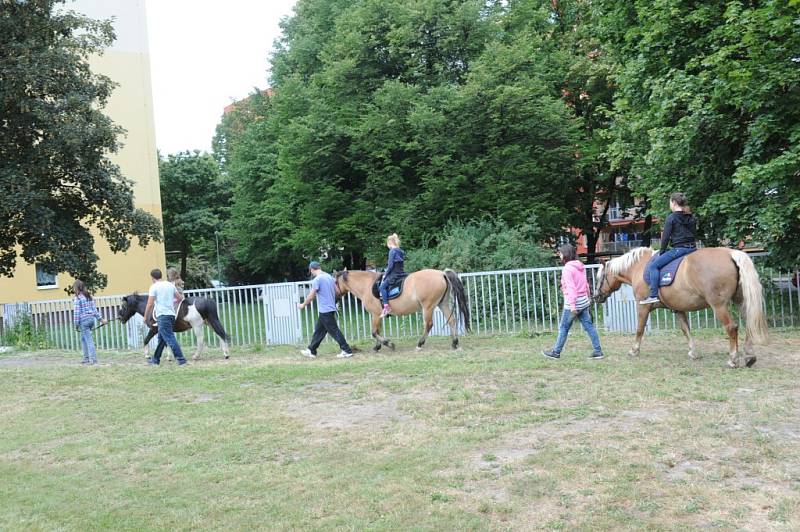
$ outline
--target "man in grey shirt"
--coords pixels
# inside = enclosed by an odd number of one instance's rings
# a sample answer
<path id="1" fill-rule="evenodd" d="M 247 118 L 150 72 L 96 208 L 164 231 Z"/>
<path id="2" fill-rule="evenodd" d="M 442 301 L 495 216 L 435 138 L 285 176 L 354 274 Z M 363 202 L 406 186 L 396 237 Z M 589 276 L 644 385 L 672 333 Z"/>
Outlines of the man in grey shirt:
<path id="1" fill-rule="evenodd" d="M 308 348 L 302 350 L 301 354 L 310 358 L 316 358 L 318 348 L 327 333 L 339 344 L 341 351 L 336 357 L 341 358 L 350 358 L 353 353 L 337 324 L 336 316 L 335 281 L 331 275 L 323 271 L 318 262 L 312 261 L 309 265 L 310 272 L 314 278 L 311 291 L 303 302 L 297 305 L 301 310 L 316 298 L 318 302 L 318 318 L 313 336 Z"/>

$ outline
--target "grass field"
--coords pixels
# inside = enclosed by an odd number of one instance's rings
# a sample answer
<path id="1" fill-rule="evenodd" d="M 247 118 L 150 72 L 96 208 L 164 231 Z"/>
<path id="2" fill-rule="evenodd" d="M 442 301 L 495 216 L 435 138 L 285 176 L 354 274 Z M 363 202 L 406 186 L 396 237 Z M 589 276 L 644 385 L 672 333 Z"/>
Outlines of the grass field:
<path id="1" fill-rule="evenodd" d="M 49 351 L 0 355 L 0 530 L 178 530 L 221 529 L 318 530 L 695 529 L 798 530 L 800 519 L 800 333 L 775 333 L 753 370 L 725 370 L 726 346 L 719 331 L 699 335 L 700 361 L 689 361 L 681 335 L 647 336 L 639 359 L 626 356 L 631 337 L 604 336 L 605 361 L 585 360 L 590 348 L 582 333 L 572 336 L 561 361 L 546 360 L 538 354 L 554 337 L 465 337 L 462 351 L 450 352 L 447 339 L 433 338 L 423 353 L 416 353 L 410 340 L 393 352 L 371 353 L 366 343 L 353 359 L 337 360 L 333 344 L 324 345 L 317 360 L 303 359 L 290 347 L 235 351 L 229 362 L 214 348 L 205 360 L 185 366 L 147 367 L 140 352 L 101 353 L 101 366 L 82 367 L 75 352 Z"/>

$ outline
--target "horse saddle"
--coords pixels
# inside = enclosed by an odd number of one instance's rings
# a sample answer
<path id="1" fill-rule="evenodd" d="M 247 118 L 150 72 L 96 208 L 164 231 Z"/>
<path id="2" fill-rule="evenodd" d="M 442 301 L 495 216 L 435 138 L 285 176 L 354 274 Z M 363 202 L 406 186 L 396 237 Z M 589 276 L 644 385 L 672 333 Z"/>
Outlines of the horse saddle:
<path id="1" fill-rule="evenodd" d="M 677 270 L 682 262 L 691 252 L 670 262 L 661 268 L 660 271 L 659 287 L 668 286 L 672 284 L 677 274 Z M 647 269 L 646 267 L 643 274 L 645 282 L 649 284 L 647 276 Z M 651 262 L 660 255 L 656 252 L 650 260 Z"/>
<path id="2" fill-rule="evenodd" d="M 402 292 L 403 284 L 408 275 L 409 274 L 404 273 L 394 278 L 387 288 L 388 300 L 394 299 L 400 296 Z M 372 287 L 372 293 L 375 298 L 380 299 L 380 295 L 379 286 L 382 281 L 384 276 L 380 275 L 376 280 Z"/>

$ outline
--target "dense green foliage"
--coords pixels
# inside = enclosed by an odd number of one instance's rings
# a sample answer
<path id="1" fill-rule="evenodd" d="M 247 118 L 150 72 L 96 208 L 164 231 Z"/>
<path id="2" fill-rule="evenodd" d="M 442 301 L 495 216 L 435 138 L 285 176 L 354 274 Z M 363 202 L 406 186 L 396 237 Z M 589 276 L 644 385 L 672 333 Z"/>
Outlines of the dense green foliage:
<path id="1" fill-rule="evenodd" d="M 800 4 L 797 0 L 744 2 L 715 0 L 697 3 L 671 0 L 624 2 L 604 2 L 604 39 L 620 65 L 619 88 L 616 96 L 615 157 L 640 178 L 631 184 L 639 193 L 653 200 L 657 212 L 666 212 L 666 195 L 675 188 L 687 192 L 700 217 L 702 234 L 708 244 L 732 242 L 751 236 L 768 247 L 774 262 L 795 265 L 800 264 L 800 72 Z"/>
<path id="2" fill-rule="evenodd" d="M 532 265 L 543 266 L 555 265 L 555 254 L 550 250 L 544 249 L 537 241 L 542 232 L 535 225 L 527 224 L 510 227 L 503 221 L 482 220 L 477 222 L 461 223 L 448 223 L 437 242 L 431 246 L 424 245 L 407 252 L 405 264 L 407 270 L 412 271 L 427 268 L 451 268 L 460 272 L 467 272 L 525 268 Z"/>
<path id="3" fill-rule="evenodd" d="M 208 278 L 208 264 L 216 258 L 217 233 L 221 228 L 222 220 L 227 217 L 229 198 L 226 185 L 220 174 L 218 164 L 211 155 L 195 151 L 178 153 L 159 159 L 160 185 L 166 251 L 177 254 L 181 276 L 189 287 L 209 286 L 201 281 Z M 204 264 L 190 269 L 186 261 L 191 257 Z"/>
<path id="4" fill-rule="evenodd" d="M 0 275 L 12 276 L 19 257 L 31 264 L 36 263 L 51 273 L 66 272 L 85 281 L 90 287 L 103 288 L 107 277 L 96 269 L 97 257 L 94 251 L 95 235 L 101 236 L 114 252 L 126 252 L 134 235 L 142 245 L 160 237 L 160 224 L 156 218 L 134 207 L 132 184 L 107 157 L 119 149 L 118 137 L 124 132 L 101 112 L 115 86 L 110 79 L 90 72 L 88 61 L 89 55 L 101 53 L 115 38 L 110 22 L 93 20 L 64 10 L 57 0 L 33 0 L 25 2 L 3 1 L 0 5 L 0 192 L 0 219 L 4 220 L 0 238 Z"/>
<path id="5" fill-rule="evenodd" d="M 674 0 L 623 3 L 599 0 L 299 0 L 271 59 L 272 91 L 239 104 L 219 125 L 214 151 L 231 180 L 233 203 L 225 234 L 233 244 L 232 266 L 242 277 L 282 277 L 302 272 L 309 257 L 354 268 L 382 261 L 385 235 L 398 231 L 407 250 L 435 249 L 451 221 L 504 223 L 539 244 L 551 244 L 574 226 L 586 235 L 591 260 L 608 201 L 634 193 L 645 200 L 639 215 L 664 215 L 668 192 L 685 190 L 701 220 L 701 237 L 709 243 L 735 244 L 742 238 L 762 242 L 781 262 L 800 262 L 800 201 L 800 115 L 798 4 L 794 1 L 693 3 Z"/>

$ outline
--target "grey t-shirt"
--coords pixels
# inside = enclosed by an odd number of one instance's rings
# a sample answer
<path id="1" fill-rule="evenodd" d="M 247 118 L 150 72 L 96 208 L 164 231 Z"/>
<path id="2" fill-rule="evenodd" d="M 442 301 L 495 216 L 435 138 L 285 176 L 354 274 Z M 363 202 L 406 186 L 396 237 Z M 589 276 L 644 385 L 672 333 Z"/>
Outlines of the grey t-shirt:
<path id="1" fill-rule="evenodd" d="M 312 288 L 317 290 L 318 313 L 336 312 L 335 287 L 335 281 L 331 275 L 325 272 L 321 273 L 315 277 L 312 283 Z"/>

